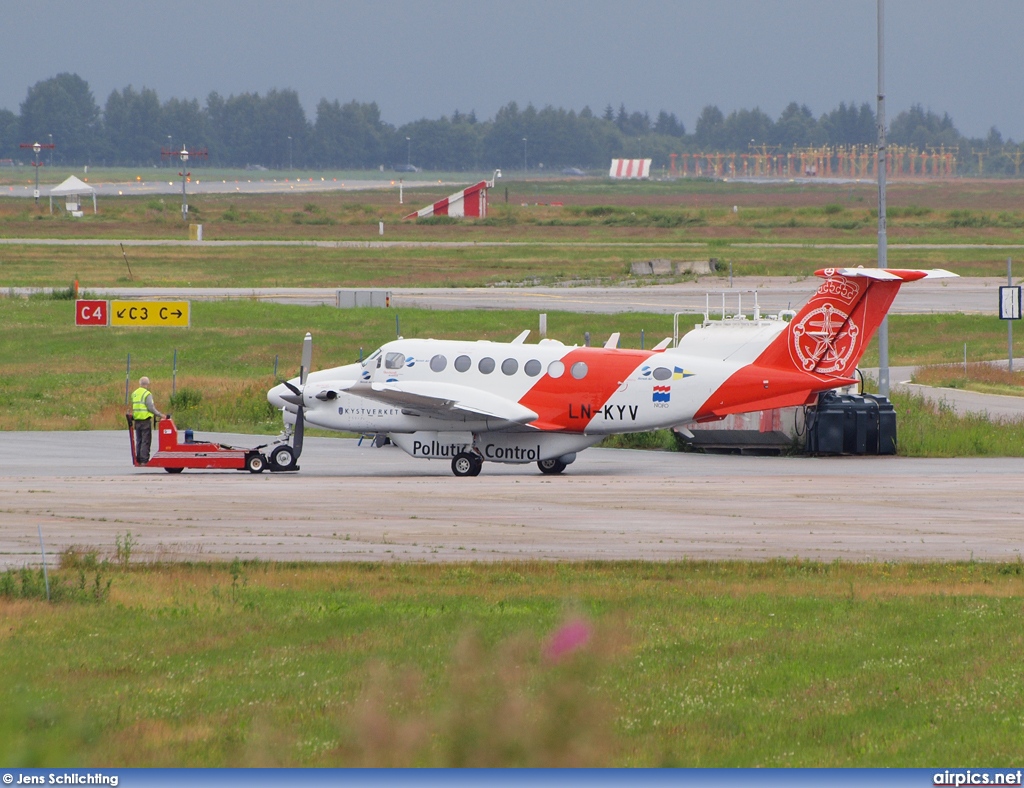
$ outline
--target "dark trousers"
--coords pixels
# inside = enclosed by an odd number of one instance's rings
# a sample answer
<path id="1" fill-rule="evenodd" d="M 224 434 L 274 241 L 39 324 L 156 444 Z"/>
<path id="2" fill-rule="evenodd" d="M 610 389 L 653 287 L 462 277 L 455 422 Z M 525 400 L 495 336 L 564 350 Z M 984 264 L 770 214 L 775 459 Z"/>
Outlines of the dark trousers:
<path id="1" fill-rule="evenodd" d="M 136 443 L 136 457 L 139 464 L 147 464 L 150 458 L 150 452 L 152 437 L 152 430 L 153 418 L 135 420 L 134 424 Z"/>

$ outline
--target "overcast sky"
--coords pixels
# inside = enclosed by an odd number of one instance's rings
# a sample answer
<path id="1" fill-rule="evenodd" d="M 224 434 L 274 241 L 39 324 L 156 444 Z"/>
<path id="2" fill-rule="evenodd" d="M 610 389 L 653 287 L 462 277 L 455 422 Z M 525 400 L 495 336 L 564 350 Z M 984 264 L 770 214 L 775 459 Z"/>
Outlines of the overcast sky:
<path id="1" fill-rule="evenodd" d="M 691 133 L 702 106 L 714 103 L 724 112 L 758 107 L 775 119 L 790 100 L 808 105 L 816 117 L 844 102 L 876 104 L 876 0 L 385 0 L 334 2 L 323 0 L 172 0 L 163 4 L 138 0 L 4 2 L 0 30 L 0 107 L 18 112 L 29 86 L 67 70 L 87 80 L 101 108 L 112 90 L 128 86 L 155 88 L 162 102 L 173 97 L 204 100 L 214 89 L 224 96 L 289 87 L 297 91 L 311 121 L 320 98 L 378 102 L 384 120 L 392 124 L 474 110 L 484 120 L 508 102 L 600 112 L 609 104 L 656 114 L 662 109 L 675 113 Z M 1022 100 L 1024 3 L 1018 0 L 889 0 L 886 4 L 886 103 L 888 119 L 915 103 L 951 116 L 960 132 L 983 137 L 995 125 L 1006 139 L 1024 140 L 1024 104 Z"/>

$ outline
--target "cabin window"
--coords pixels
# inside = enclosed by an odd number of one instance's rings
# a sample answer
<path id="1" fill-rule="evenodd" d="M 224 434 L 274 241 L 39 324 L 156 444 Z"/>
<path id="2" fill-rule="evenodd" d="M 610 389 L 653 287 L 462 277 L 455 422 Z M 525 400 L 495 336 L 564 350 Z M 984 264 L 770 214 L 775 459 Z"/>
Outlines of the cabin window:
<path id="1" fill-rule="evenodd" d="M 672 372 L 667 368 L 663 367 L 659 367 L 654 370 L 653 375 L 654 379 L 661 381 L 666 380 L 672 377 Z"/>
<path id="2" fill-rule="evenodd" d="M 483 374 L 490 374 L 495 368 L 495 362 L 493 358 L 485 357 L 478 362 L 478 370 Z"/>
<path id="3" fill-rule="evenodd" d="M 542 366 L 540 362 L 535 359 L 530 359 L 524 366 L 524 370 L 527 375 L 531 377 L 535 377 L 540 373 Z"/>
<path id="4" fill-rule="evenodd" d="M 508 376 L 514 375 L 518 369 L 518 363 L 516 359 L 512 358 L 508 358 L 502 362 L 501 369 L 503 373 Z"/>
<path id="5" fill-rule="evenodd" d="M 387 354 L 385 358 L 385 368 L 387 369 L 394 370 L 403 368 L 405 364 L 405 354 L 393 352 Z"/>
<path id="6" fill-rule="evenodd" d="M 460 372 L 465 372 L 469 370 L 472 365 L 470 357 L 466 355 L 460 355 L 455 359 L 454 364 L 455 369 Z"/>
<path id="7" fill-rule="evenodd" d="M 557 360 L 550 363 L 548 367 L 548 373 L 551 378 L 559 378 L 565 373 L 565 367 L 562 361 Z"/>
<path id="8" fill-rule="evenodd" d="M 570 370 L 572 377 L 578 380 L 582 379 L 587 375 L 588 369 L 587 364 L 581 361 L 574 363 Z"/>
<path id="9" fill-rule="evenodd" d="M 437 354 L 432 357 L 429 365 L 431 370 L 438 373 L 443 371 L 447 365 L 447 360 L 445 356 L 440 354 Z"/>

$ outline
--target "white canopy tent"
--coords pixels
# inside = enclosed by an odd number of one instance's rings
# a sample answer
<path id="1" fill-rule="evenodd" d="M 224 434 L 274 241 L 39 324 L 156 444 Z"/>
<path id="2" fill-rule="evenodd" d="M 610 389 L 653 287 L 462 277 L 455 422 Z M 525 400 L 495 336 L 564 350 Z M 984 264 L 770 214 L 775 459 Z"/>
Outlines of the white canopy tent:
<path id="1" fill-rule="evenodd" d="M 50 213 L 53 214 L 53 198 L 62 196 L 66 198 L 66 210 L 74 216 L 81 216 L 81 197 L 85 195 L 91 195 L 95 214 L 97 210 L 96 189 L 72 175 L 59 185 L 50 189 Z"/>

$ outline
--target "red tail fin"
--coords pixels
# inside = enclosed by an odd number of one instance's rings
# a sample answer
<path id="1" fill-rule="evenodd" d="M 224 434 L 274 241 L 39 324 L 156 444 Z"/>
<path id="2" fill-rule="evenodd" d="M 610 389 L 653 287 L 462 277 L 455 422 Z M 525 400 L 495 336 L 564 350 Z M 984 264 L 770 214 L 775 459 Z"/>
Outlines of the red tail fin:
<path id="1" fill-rule="evenodd" d="M 956 276 L 945 270 L 858 269 L 825 269 L 815 273 L 825 279 L 816 292 L 792 320 L 788 328 L 776 338 L 755 362 L 756 366 L 844 379 L 852 375 L 868 344 L 886 315 L 902 283 L 930 277 Z"/>
<path id="2" fill-rule="evenodd" d="M 819 392 L 854 382 L 851 378 L 870 340 L 886 315 L 902 283 L 919 279 L 957 276 L 941 269 L 927 270 L 859 269 L 827 269 L 815 272 L 826 279 L 803 308 L 752 364 L 743 366 L 727 379 L 697 411 L 693 420 L 703 421 L 721 418 L 728 414 L 809 404 Z"/>

